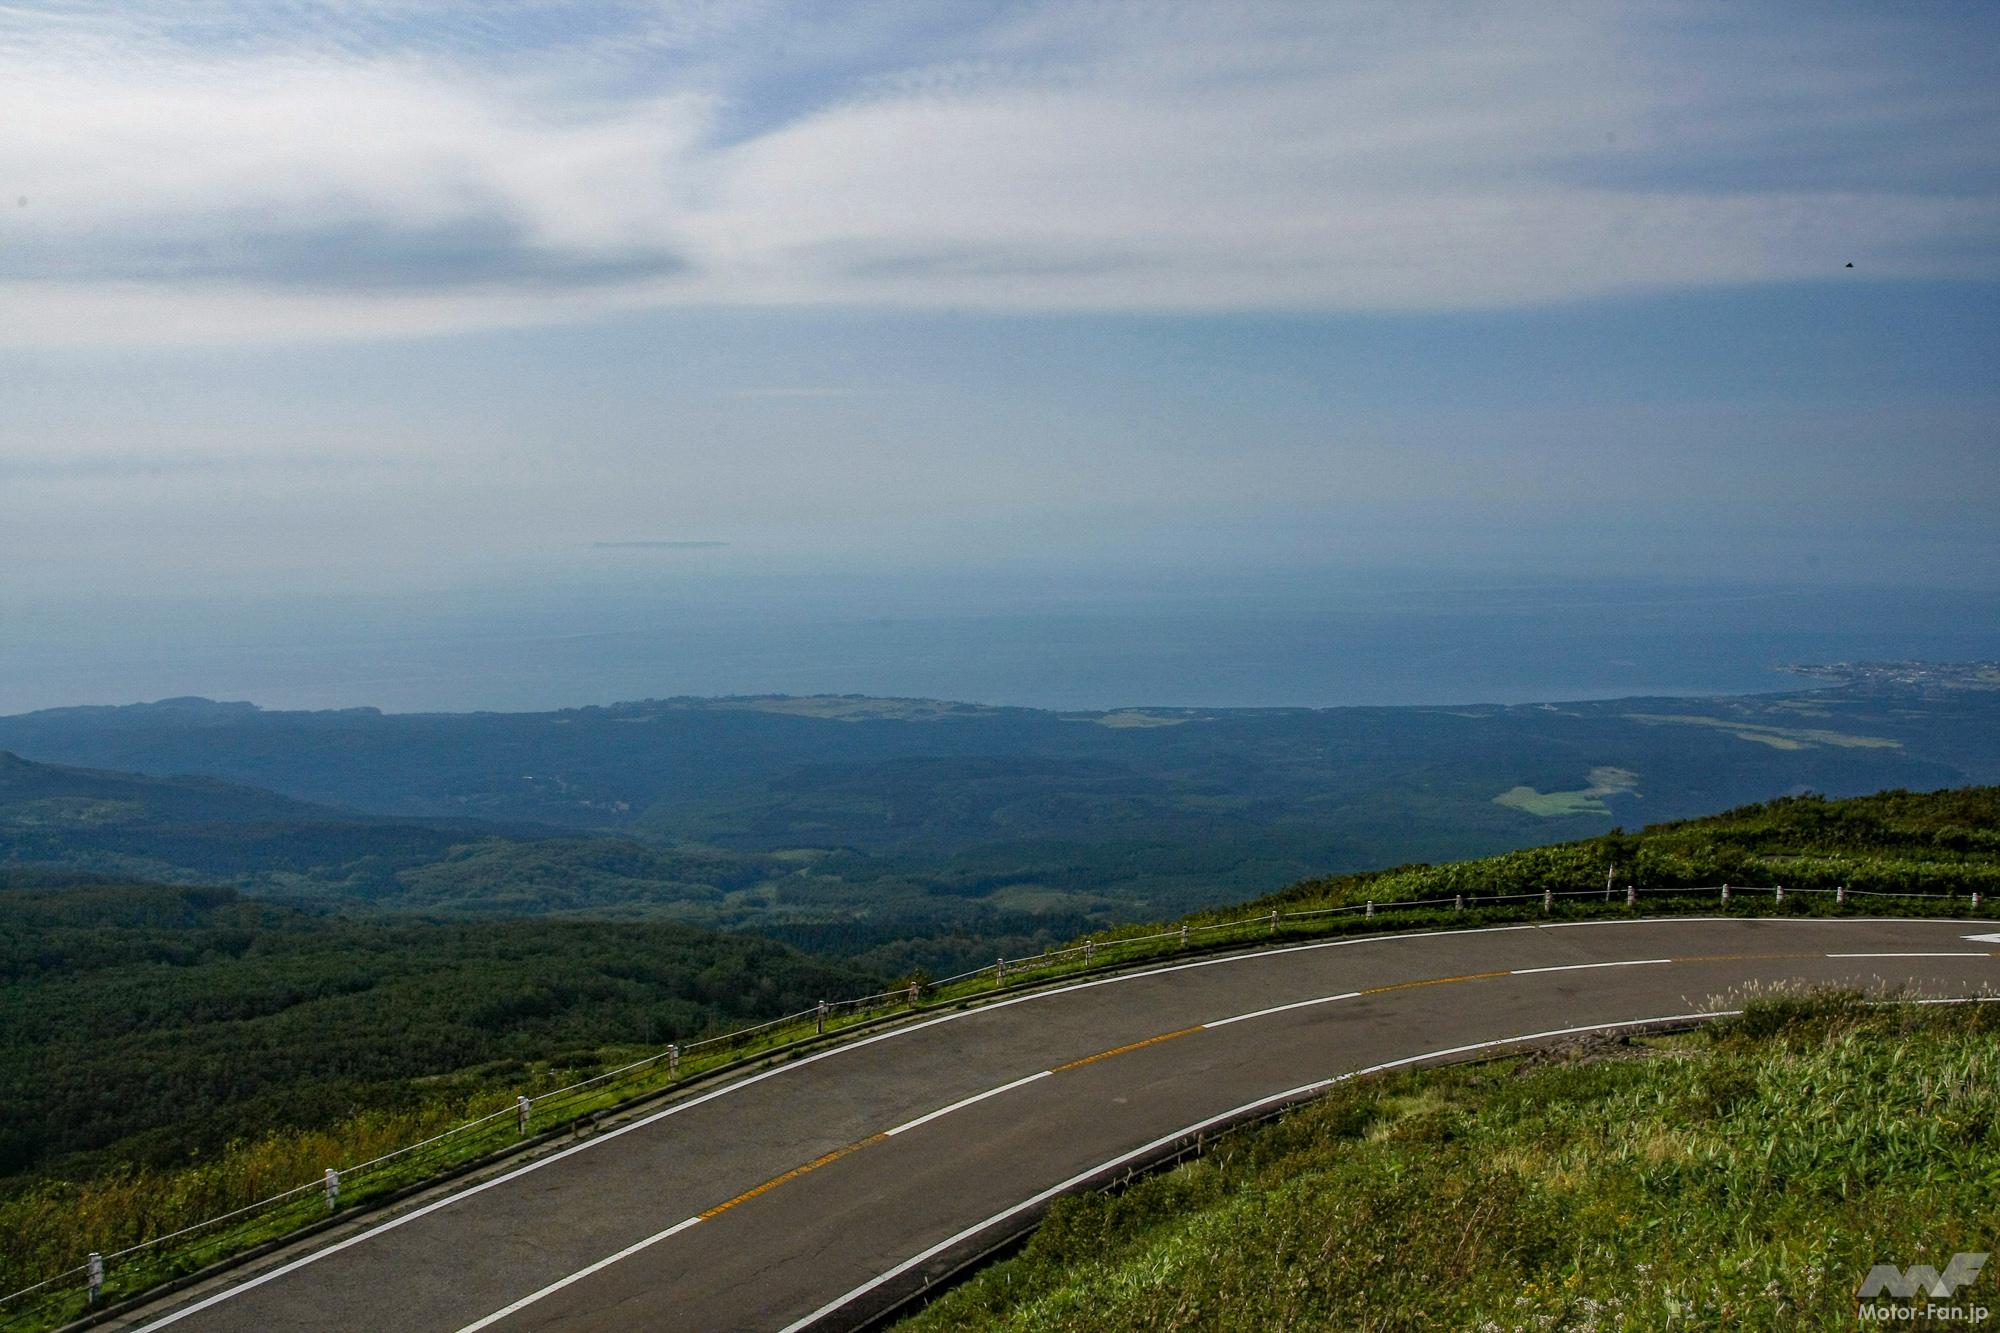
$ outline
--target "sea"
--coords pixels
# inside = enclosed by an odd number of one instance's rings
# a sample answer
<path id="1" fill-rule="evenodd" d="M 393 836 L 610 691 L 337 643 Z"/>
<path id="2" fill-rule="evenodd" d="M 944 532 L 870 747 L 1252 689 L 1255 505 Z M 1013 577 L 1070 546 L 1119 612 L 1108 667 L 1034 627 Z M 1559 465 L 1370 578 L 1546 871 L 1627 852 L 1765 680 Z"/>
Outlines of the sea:
<path id="1" fill-rule="evenodd" d="M 1792 586 L 1290 569 L 1214 573 L 780 573 L 622 578 L 543 577 L 401 593 L 64 599 L 0 606 L 0 713 L 196 696 L 295 710 L 370 706 L 393 712 L 538 710 L 678 695 L 866 694 L 1077 710 L 1139 706 L 1266 707 L 1503 703 L 1782 691 L 1806 684 L 1788 665 L 1866 660 L 2000 660 L 2000 593 L 1943 589 Z"/>

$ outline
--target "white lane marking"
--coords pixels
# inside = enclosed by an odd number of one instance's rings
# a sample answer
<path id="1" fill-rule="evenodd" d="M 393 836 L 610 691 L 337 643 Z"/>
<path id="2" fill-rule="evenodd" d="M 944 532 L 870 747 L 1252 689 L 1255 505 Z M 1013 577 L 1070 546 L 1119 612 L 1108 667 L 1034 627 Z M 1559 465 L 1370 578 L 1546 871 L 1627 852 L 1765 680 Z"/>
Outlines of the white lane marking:
<path id="1" fill-rule="evenodd" d="M 1320 997 L 1276 1006 L 1207 1022 L 1202 1027 L 1211 1029 L 1257 1018 L 1323 1004 L 1356 998 L 1362 995 L 1362 991 L 1351 991 L 1342 994 Z"/>
<path id="2" fill-rule="evenodd" d="M 564 1288 L 584 1279 L 657 1243 L 696 1225 L 704 1219 L 696 1215 L 667 1228 L 518 1300 L 504 1308 L 461 1328 L 457 1333 L 476 1333 Z"/>
<path id="3" fill-rule="evenodd" d="M 897 1277 L 985 1231 L 1095 1178 L 1223 1122 L 1286 1100 L 1306 1096 L 1345 1081 L 1431 1059 L 1539 1039 L 1659 1023 L 1731 1016 L 1741 1011 L 1725 1010 L 1581 1026 L 1463 1045 L 1399 1059 L 1308 1084 L 1254 1101 L 1188 1126 L 1075 1175 L 949 1237 L 784 1327 L 780 1333 L 797 1333 Z"/>
<path id="4" fill-rule="evenodd" d="M 1519 969 L 1514 969 L 1510 975 L 1520 976 L 1576 970 L 1586 970 L 1600 968 L 1668 964 L 1674 960 L 1663 958 L 1575 964 Z"/>
<path id="5" fill-rule="evenodd" d="M 1939 957 L 1993 957 L 1991 953 L 1984 951 L 1963 951 L 1959 952 L 1879 952 L 1829 953 L 1824 956 L 1828 958 L 1914 958 Z"/>
<path id="6" fill-rule="evenodd" d="M 1972 934 L 1964 937 L 1967 941 L 1991 943 L 2000 943 L 2000 933 L 1987 933 L 1985 934 Z"/>
<path id="7" fill-rule="evenodd" d="M 132 1333 L 150 1333 L 313 1263 L 490 1189 L 716 1098 L 831 1057 L 918 1032 L 937 1025 L 1033 1001 L 1169 973 L 1275 957 L 1301 952 L 1401 941 L 1579 926 L 1754 921 L 1759 918 L 1717 917 L 1673 917 L 1475 927 L 1354 936 L 1173 963 L 1037 991 L 926 1019 L 842 1044 L 735 1081 L 479 1183 L 308 1254 L 136 1328 Z M 1865 924 L 1870 922 L 1980 924 L 1976 919 L 1886 918 L 1785 918 L 1781 923 Z"/>
<path id="8" fill-rule="evenodd" d="M 1044 1070 L 970 1096 L 906 1122 L 886 1131 L 886 1135 L 893 1136 L 918 1127 L 969 1106 L 1052 1075 L 1054 1070 Z"/>

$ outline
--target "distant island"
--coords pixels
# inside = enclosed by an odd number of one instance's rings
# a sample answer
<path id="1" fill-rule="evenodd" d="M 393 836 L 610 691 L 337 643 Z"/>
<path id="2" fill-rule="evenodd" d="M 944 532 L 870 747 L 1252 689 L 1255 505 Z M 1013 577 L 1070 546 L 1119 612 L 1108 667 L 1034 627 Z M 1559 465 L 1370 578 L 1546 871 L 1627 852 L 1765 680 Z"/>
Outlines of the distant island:
<path id="1" fill-rule="evenodd" d="M 627 549 L 686 550 L 722 548 L 728 546 L 728 542 L 713 540 L 628 540 L 624 541 L 599 541 L 591 543 L 592 549 Z"/>

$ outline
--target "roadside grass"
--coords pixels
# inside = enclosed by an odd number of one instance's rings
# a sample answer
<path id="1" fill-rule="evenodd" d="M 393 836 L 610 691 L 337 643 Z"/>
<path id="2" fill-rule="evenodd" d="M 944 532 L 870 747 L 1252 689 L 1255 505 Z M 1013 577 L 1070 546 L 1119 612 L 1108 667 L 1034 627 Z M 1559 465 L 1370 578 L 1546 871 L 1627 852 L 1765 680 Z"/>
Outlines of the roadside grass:
<path id="1" fill-rule="evenodd" d="M 1408 866 L 1300 881 L 1261 899 L 1229 910 L 1295 908 L 1454 896 L 1578 891 L 1633 884 L 1644 894 L 1696 886 L 1781 884 L 1792 890 L 1832 891 L 1843 886 L 1854 894 L 2000 894 L 2000 788 L 1971 788 L 1929 793 L 1886 791 L 1874 796 L 1833 801 L 1812 797 L 1787 798 L 1703 818 L 1650 826 L 1638 834 L 1614 830 L 1590 839 L 1529 848 L 1470 861 Z M 1607 787 L 1633 777 L 1624 770 L 1592 769 L 1592 787 Z"/>
<path id="2" fill-rule="evenodd" d="M 1060 1200 L 1019 1254 L 982 1270 L 897 1327 L 916 1333 L 962 1329 L 1066 1331 L 1149 1329 L 1803 1330 L 1854 1327 L 1858 1286 L 1875 1263 L 1944 1265 L 1955 1251 L 1992 1249 L 2000 1224 L 2000 1004 L 1871 1006 L 1856 992 L 1752 993 L 1743 1016 L 1680 1037 L 1581 1043 L 1568 1052 L 1356 1081 L 1271 1123 L 1225 1136 L 1202 1158 L 1113 1192 Z M 1963 1295 L 1998 1308 L 1991 1277 Z"/>

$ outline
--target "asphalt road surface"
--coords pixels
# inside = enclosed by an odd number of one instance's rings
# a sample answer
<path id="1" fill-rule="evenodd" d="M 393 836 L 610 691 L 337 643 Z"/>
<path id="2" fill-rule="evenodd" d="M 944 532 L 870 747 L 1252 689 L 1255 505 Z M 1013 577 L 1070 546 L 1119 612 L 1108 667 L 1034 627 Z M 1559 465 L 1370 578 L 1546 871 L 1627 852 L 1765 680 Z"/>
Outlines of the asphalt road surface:
<path id="1" fill-rule="evenodd" d="M 912 1022 L 718 1087 L 438 1197 L 413 1201 L 120 1319 L 118 1329 L 411 1332 L 850 1328 L 1024 1224 L 1058 1194 L 1157 1153 L 1193 1132 L 1366 1070 L 1485 1050 L 1561 1032 L 1713 1012 L 1750 982 L 1887 983 L 1942 997 L 2000 991 L 2000 947 L 1990 922 L 1684 919 L 1529 925 L 1341 940 L 1204 959 L 1083 982 Z"/>

